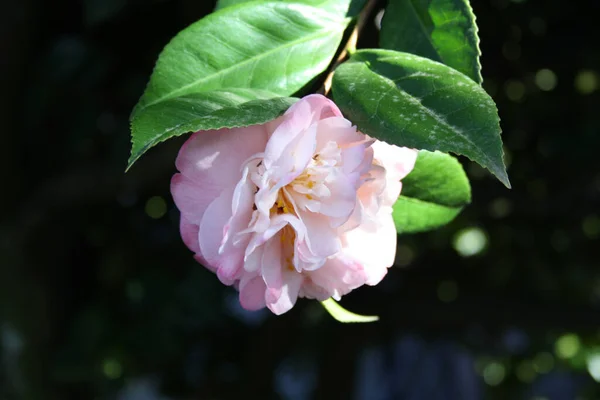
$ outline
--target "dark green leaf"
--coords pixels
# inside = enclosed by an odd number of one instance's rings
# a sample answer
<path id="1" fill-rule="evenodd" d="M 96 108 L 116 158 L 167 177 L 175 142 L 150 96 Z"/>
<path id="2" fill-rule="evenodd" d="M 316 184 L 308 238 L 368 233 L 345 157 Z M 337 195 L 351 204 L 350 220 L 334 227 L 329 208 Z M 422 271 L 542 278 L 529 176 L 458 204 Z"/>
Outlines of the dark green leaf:
<path id="1" fill-rule="evenodd" d="M 296 101 L 297 99 L 276 97 L 270 92 L 245 89 L 230 89 L 232 90 L 216 91 L 192 94 L 166 100 L 145 108 L 134 116 L 131 124 L 132 138 L 132 151 L 128 164 L 128 168 L 146 151 L 158 143 L 175 136 L 190 132 L 201 130 L 238 127 L 264 123 L 274 119 L 280 115 Z"/>
<path id="2" fill-rule="evenodd" d="M 401 195 L 393 208 L 393 216 L 398 233 L 409 233 L 430 230 L 446 224 L 454 218 L 471 199 L 471 191 L 468 179 L 460 163 L 452 156 L 439 152 L 432 152 L 421 150 L 413 171 L 403 179 L 403 186 Z"/>
<path id="3" fill-rule="evenodd" d="M 239 6 L 227 8 L 212 14 L 184 29 L 165 47 L 158 60 L 147 88 L 135 110 L 134 115 L 145 108 L 169 99 L 195 93 L 234 88 L 245 88 L 267 90 L 279 96 L 288 96 L 297 91 L 327 67 L 336 51 L 348 20 L 307 5 L 279 2 L 266 3 L 250 2 Z"/>
<path id="4" fill-rule="evenodd" d="M 271 1 L 281 1 L 289 3 L 299 3 L 313 6 L 340 16 L 354 17 L 359 14 L 366 1 L 366 0 L 269 0 Z M 260 1 L 267 2 L 268 0 L 217 0 L 216 10 L 219 10 L 228 7 L 252 1 Z"/>
<path id="5" fill-rule="evenodd" d="M 444 63 L 470 77 L 478 83 L 482 82 L 481 72 L 479 42 L 475 18 L 468 0 L 390 0 L 383 19 L 380 37 L 380 44 L 383 48 L 411 53 Z"/>
<path id="6" fill-rule="evenodd" d="M 449 152 L 464 155 L 486 167 L 509 188 L 510 184 L 505 170 L 497 109 L 493 101 L 477 83 L 452 68 L 425 58 L 389 50 L 359 50 L 349 61 L 337 67 L 333 80 L 333 94 L 335 101 L 348 118 L 356 124 L 364 133 L 390 143 L 413 148 Z"/>

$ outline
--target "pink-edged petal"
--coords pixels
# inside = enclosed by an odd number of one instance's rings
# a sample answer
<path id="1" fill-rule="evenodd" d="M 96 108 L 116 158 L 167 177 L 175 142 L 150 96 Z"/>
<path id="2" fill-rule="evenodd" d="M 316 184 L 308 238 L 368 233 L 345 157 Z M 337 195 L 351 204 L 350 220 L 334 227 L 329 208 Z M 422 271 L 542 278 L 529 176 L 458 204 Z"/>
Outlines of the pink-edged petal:
<path id="1" fill-rule="evenodd" d="M 248 168 L 245 168 L 242 178 L 233 191 L 231 211 L 232 213 L 223 230 L 224 235 L 221 246 L 218 253 L 224 253 L 229 246 L 238 247 L 244 247 L 250 239 L 250 235 L 238 235 L 247 228 L 252 216 L 254 202 L 253 201 L 255 186 L 248 178 Z"/>
<path id="2" fill-rule="evenodd" d="M 288 147 L 310 126 L 311 114 L 311 109 L 308 103 L 301 100 L 293 105 L 286 113 L 282 121 L 275 130 L 268 140 L 264 154 L 264 163 L 266 168 L 270 169 L 275 162 L 277 162 Z"/>
<path id="3" fill-rule="evenodd" d="M 193 134 L 180 149 L 176 162 L 177 169 L 184 175 L 205 188 L 214 188 L 214 190 L 219 191 L 231 186 L 238 182 L 241 176 L 241 169 L 242 163 L 254 154 L 264 150 L 267 139 L 266 129 L 260 125 L 255 125 L 241 128 L 225 128 L 217 130 L 200 131 Z"/>
<path id="4" fill-rule="evenodd" d="M 199 226 L 191 222 L 183 215 L 181 215 L 180 222 L 180 232 L 182 239 L 184 243 L 189 249 L 195 253 L 200 253 L 199 240 L 198 234 L 199 230 Z"/>
<path id="5" fill-rule="evenodd" d="M 201 253 L 209 265 L 213 268 L 217 270 L 217 275 L 224 284 L 230 285 L 238 278 L 243 266 L 243 249 L 239 249 L 232 246 L 221 254 L 218 252 L 223 239 L 223 232 L 226 224 L 231 216 L 231 205 L 233 193 L 233 189 L 225 191 L 209 205 L 200 224 L 199 235 L 199 241 Z"/>
<path id="6" fill-rule="evenodd" d="M 380 213 L 377 220 L 378 226 L 361 226 L 347 233 L 344 238 L 344 254 L 349 257 L 355 260 L 355 262 L 362 265 L 367 276 L 366 284 L 371 285 L 375 285 L 381 281 L 387 272 L 387 268 L 391 267 L 394 262 L 397 244 L 397 234 L 391 214 L 384 213 Z"/>
<path id="7" fill-rule="evenodd" d="M 182 214 L 190 221 L 199 225 L 203 215 L 210 203 L 219 196 L 223 189 L 220 187 L 210 186 L 202 186 L 188 178 L 182 174 L 176 173 L 171 180 L 171 191 L 175 204 Z"/>
<path id="8" fill-rule="evenodd" d="M 254 252 L 258 247 L 263 245 L 279 232 L 289 222 L 282 216 L 277 216 L 270 221 L 270 225 L 263 231 L 260 231 L 253 234 L 247 246 L 245 253 L 245 257 L 248 258 L 252 252 Z"/>
<path id="9" fill-rule="evenodd" d="M 290 310 L 295 305 L 304 279 L 303 275 L 293 271 L 284 270 L 283 274 L 284 276 L 283 284 L 277 292 L 273 292 L 268 288 L 265 294 L 265 302 L 268 308 L 275 314 L 280 315 Z"/>
<path id="10" fill-rule="evenodd" d="M 260 246 L 253 251 L 247 255 L 245 255 L 244 268 L 245 272 L 254 272 L 259 271 L 262 265 L 262 261 L 264 249 L 264 247 Z"/>
<path id="11" fill-rule="evenodd" d="M 352 145 L 342 150 L 343 170 L 346 174 L 356 173 L 359 178 L 363 173 L 367 173 L 371 167 L 373 158 L 372 156 L 373 152 L 370 148 L 370 142 L 364 142 Z"/>
<path id="12" fill-rule="evenodd" d="M 331 297 L 330 293 L 320 286 L 316 285 L 310 278 L 308 275 L 304 280 L 299 292 L 298 297 L 302 298 L 315 299 L 319 301 L 324 301 Z"/>
<path id="13" fill-rule="evenodd" d="M 384 199 L 384 195 L 387 185 L 386 176 L 386 172 L 384 168 L 380 166 L 373 166 L 369 172 L 368 180 L 357 190 L 357 198 L 362 205 L 364 213 L 369 216 L 373 217 L 377 214 Z"/>
<path id="14" fill-rule="evenodd" d="M 310 272 L 309 276 L 313 283 L 324 289 L 330 296 L 337 300 L 352 290 L 361 286 L 367 281 L 367 274 L 361 264 L 351 257 L 344 254 L 340 254 L 328 259 L 322 267 L 315 271 Z"/>
<path id="15" fill-rule="evenodd" d="M 317 123 L 317 138 L 316 153 L 320 152 L 330 141 L 337 143 L 342 148 L 347 146 L 352 143 L 365 140 L 365 135 L 357 131 L 356 127 L 349 121 L 342 117 L 334 117 L 322 120 Z"/>
<path id="16" fill-rule="evenodd" d="M 300 216 L 301 220 L 305 227 L 306 231 L 306 241 L 311 254 L 313 256 L 317 259 L 324 259 L 337 253 L 341 248 L 341 242 L 336 230 L 330 226 L 330 222 L 327 217 L 317 214 L 309 212 L 303 212 Z"/>
<path id="17" fill-rule="evenodd" d="M 245 276 L 241 280 L 239 286 L 239 299 L 242 307 L 247 310 L 253 311 L 261 309 L 265 307 L 265 294 L 266 286 L 261 276 L 256 275 L 252 277 Z"/>
<path id="18" fill-rule="evenodd" d="M 400 180 L 410 173 L 414 167 L 418 154 L 418 150 L 388 144 L 381 141 L 376 141 L 372 146 L 374 153 L 374 158 L 388 171 L 389 179 Z"/>
<path id="19" fill-rule="evenodd" d="M 335 218 L 336 222 L 332 226 L 337 227 L 344 223 L 350 216 L 354 209 L 356 201 L 356 191 L 355 184 L 345 175 L 336 171 L 334 174 L 335 178 L 328 182 L 327 186 L 331 193 L 331 196 L 320 199 L 320 206 L 318 210 L 319 213 L 329 217 Z"/>
<path id="20" fill-rule="evenodd" d="M 272 297 L 278 297 L 284 283 L 282 274 L 283 268 L 285 268 L 282 257 L 282 246 L 280 240 L 276 238 L 267 242 L 264 247 L 262 262 L 261 274 L 268 290 Z"/>
<path id="21" fill-rule="evenodd" d="M 312 114 L 312 118 L 311 123 L 314 123 L 318 121 L 323 120 L 334 117 L 341 117 L 342 113 L 334 102 L 322 95 L 318 94 L 314 94 L 303 97 L 301 100 L 299 100 L 309 104 Z M 299 103 L 295 103 L 286 113 L 294 113 L 294 107 Z"/>
<path id="22" fill-rule="evenodd" d="M 272 179 L 276 182 L 272 189 L 276 191 L 289 184 L 304 171 L 311 160 L 314 154 L 316 143 L 316 126 L 313 125 L 306 128 L 302 133 L 298 135 L 288 144 L 275 162 L 271 166 L 273 173 Z M 273 140 L 272 138 L 269 143 Z"/>

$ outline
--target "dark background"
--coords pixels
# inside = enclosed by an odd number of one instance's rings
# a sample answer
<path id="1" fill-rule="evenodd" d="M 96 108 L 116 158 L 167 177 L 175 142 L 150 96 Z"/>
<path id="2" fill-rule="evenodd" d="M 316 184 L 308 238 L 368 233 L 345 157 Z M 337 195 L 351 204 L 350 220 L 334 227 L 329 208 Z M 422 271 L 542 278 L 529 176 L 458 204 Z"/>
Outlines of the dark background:
<path id="1" fill-rule="evenodd" d="M 598 151 L 600 147 L 600 50 L 595 33 L 600 8 L 595 1 L 472 1 L 480 28 L 484 85 L 499 106 L 513 189 L 508 190 L 477 166 L 464 160 L 473 188 L 473 203 L 452 224 L 436 232 L 400 237 L 397 264 L 378 287 L 361 289 L 344 298 L 343 305 L 356 312 L 381 315 L 380 323 L 345 326 L 331 319 L 316 302 L 303 301 L 282 317 L 241 311 L 235 293 L 194 261 L 178 236 L 178 214 L 168 191 L 180 138 L 154 148 L 125 175 L 129 146 L 128 114 L 141 94 L 160 50 L 175 33 L 212 10 L 213 4 L 199 0 L 22 0 L 0 2 L 0 305 L 0 399 L 118 399 L 122 400 L 209 399 L 502 399 L 551 400 L 600 399 L 600 390 L 587 369 L 600 375 L 600 283 L 600 174 Z M 485 239 L 485 247 L 471 256 L 462 255 L 463 247 Z M 376 29 L 369 22 L 361 44 L 372 47 Z"/>

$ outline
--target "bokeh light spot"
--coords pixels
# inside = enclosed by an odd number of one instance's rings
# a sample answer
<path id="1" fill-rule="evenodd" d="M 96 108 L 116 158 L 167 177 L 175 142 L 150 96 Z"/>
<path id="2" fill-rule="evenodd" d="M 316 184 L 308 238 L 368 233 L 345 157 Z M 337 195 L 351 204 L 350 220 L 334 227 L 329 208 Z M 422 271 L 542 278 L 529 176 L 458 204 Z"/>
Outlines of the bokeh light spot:
<path id="1" fill-rule="evenodd" d="M 460 255 L 464 257 L 474 256 L 482 252 L 486 248 L 488 241 L 486 233 L 481 228 L 470 227 L 472 228 L 466 228 L 456 233 L 454 237 L 453 246 Z"/>
<path id="2" fill-rule="evenodd" d="M 489 212 L 492 217 L 498 219 L 503 218 L 507 216 L 511 213 L 512 209 L 512 203 L 508 199 L 500 197 L 491 202 L 489 208 Z"/>
<path id="3" fill-rule="evenodd" d="M 130 300 L 134 302 L 138 302 L 142 300 L 144 296 L 144 288 L 142 284 L 138 281 L 132 281 L 127 284 L 126 290 L 127 296 Z"/>
<path id="4" fill-rule="evenodd" d="M 166 202 L 163 197 L 159 196 L 153 196 L 147 200 L 145 207 L 145 211 L 148 216 L 154 219 L 158 219 L 164 216 L 167 210 L 167 206 Z"/>
<path id="5" fill-rule="evenodd" d="M 546 91 L 551 91 L 556 87 L 557 83 L 557 79 L 556 75 L 552 70 L 548 69 L 541 69 L 536 73 L 535 78 L 535 83 L 541 90 Z"/>
<path id="6" fill-rule="evenodd" d="M 571 333 L 560 336 L 555 343 L 555 353 L 559 358 L 564 359 L 568 359 L 572 358 L 579 352 L 581 345 L 578 335 Z"/>
<path id="7" fill-rule="evenodd" d="M 506 373 L 505 366 L 497 362 L 492 362 L 485 367 L 483 373 L 483 378 L 486 383 L 491 386 L 496 386 L 500 384 L 504 380 Z"/>
<path id="8" fill-rule="evenodd" d="M 529 383 L 533 381 L 537 375 L 533 365 L 532 361 L 528 360 L 523 360 L 516 366 L 515 372 L 517 379 L 525 383 Z"/>
<path id="9" fill-rule="evenodd" d="M 446 280 L 448 281 L 443 281 L 438 284 L 437 295 L 440 301 L 445 302 L 450 302 L 455 301 L 458 295 L 458 287 L 455 281 L 451 280 Z"/>
<path id="10" fill-rule="evenodd" d="M 578 72 L 575 79 L 575 87 L 577 91 L 581 94 L 589 94 L 593 92 L 598 89 L 598 76 L 595 71 L 589 70 L 583 70 Z"/>
<path id="11" fill-rule="evenodd" d="M 507 96 L 509 100 L 516 102 L 522 101 L 525 95 L 525 85 L 521 81 L 515 80 L 508 80 L 505 84 L 504 89 Z"/>
<path id="12" fill-rule="evenodd" d="M 117 379 L 121 377 L 123 370 L 122 366 L 117 360 L 109 358 L 104 360 L 103 365 L 103 371 L 106 377 L 110 379 Z"/>
<path id="13" fill-rule="evenodd" d="M 551 353 L 547 352 L 541 352 L 536 355 L 533 360 L 533 367 L 535 371 L 541 374 L 546 373 L 551 371 L 554 366 L 554 358 Z"/>
<path id="14" fill-rule="evenodd" d="M 491 357 L 487 356 L 479 356 L 475 361 L 473 365 L 475 370 L 479 375 L 483 375 L 483 372 L 486 366 L 494 360 Z"/>
<path id="15" fill-rule="evenodd" d="M 590 239 L 594 239 L 600 236 L 600 216 L 593 214 L 584 218 L 582 222 L 582 229 L 584 234 Z"/>
<path id="16" fill-rule="evenodd" d="M 398 265 L 404 267 L 410 265 L 414 259 L 415 253 L 413 249 L 407 245 L 402 245 L 398 246 L 396 257 L 396 261 Z"/>
<path id="17" fill-rule="evenodd" d="M 539 17 L 535 17 L 530 20 L 529 26 L 530 30 L 533 34 L 537 36 L 541 36 L 545 35 L 547 26 L 545 20 Z"/>
<path id="18" fill-rule="evenodd" d="M 593 353 L 595 354 L 588 355 L 586 362 L 587 366 L 587 369 L 589 373 L 595 381 L 600 383 L 600 353 Z"/>

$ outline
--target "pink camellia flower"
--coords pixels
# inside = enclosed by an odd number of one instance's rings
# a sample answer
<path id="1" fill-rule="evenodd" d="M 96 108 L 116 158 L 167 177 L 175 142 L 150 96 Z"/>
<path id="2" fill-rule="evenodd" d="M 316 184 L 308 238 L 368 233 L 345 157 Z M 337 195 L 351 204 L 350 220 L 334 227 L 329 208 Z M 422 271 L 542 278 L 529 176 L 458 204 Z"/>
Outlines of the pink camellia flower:
<path id="1" fill-rule="evenodd" d="M 298 297 L 322 300 L 332 297 L 336 299 L 365 284 L 374 285 L 380 282 L 394 261 L 397 236 L 391 213 L 401 189 L 401 179 L 412 170 L 417 156 L 416 150 L 393 146 L 373 139 L 360 132 L 344 117 L 333 102 L 321 95 L 310 95 L 298 101 L 282 116 L 263 125 L 195 132 L 182 147 L 175 163 L 179 171 L 172 177 L 171 188 L 175 203 L 181 212 L 180 230 L 184 242 L 195 254 L 195 259 L 217 274 L 222 283 L 237 287 L 241 305 L 249 311 L 267 307 L 276 314 L 282 314 L 293 307 Z"/>

